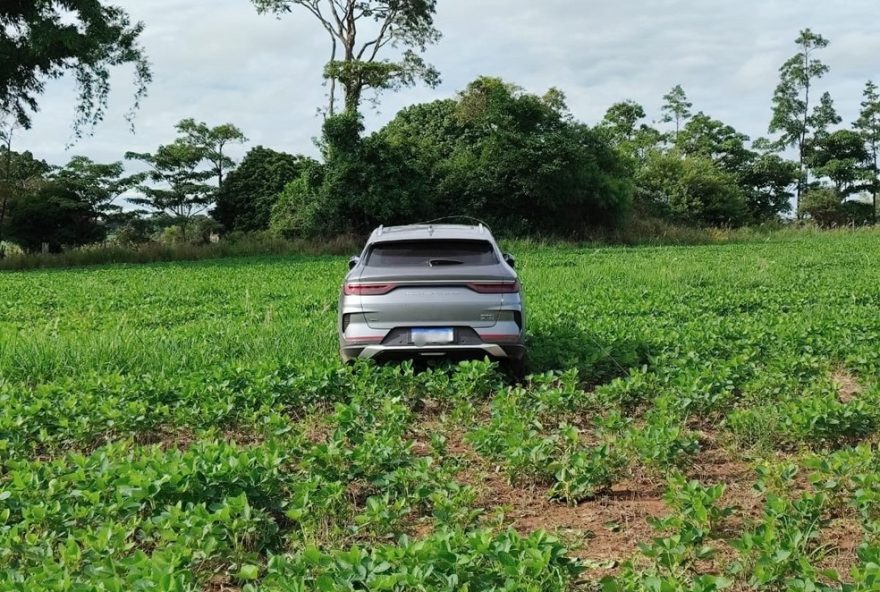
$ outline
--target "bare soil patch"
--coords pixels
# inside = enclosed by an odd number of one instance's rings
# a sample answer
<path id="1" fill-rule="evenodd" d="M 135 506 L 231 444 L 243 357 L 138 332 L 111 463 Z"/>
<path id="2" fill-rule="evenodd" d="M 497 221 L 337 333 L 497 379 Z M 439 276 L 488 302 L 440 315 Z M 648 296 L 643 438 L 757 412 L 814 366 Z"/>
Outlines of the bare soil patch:
<path id="1" fill-rule="evenodd" d="M 836 384 L 838 391 L 838 398 L 843 403 L 849 402 L 862 393 L 863 387 L 857 378 L 844 368 L 838 367 L 832 374 L 832 381 Z"/>

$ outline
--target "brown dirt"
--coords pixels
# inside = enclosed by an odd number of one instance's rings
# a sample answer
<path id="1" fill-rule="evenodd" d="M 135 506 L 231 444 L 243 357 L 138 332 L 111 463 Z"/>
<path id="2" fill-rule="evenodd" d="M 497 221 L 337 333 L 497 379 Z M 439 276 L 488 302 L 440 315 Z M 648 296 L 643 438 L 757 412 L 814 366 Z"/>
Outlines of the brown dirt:
<path id="1" fill-rule="evenodd" d="M 716 445 L 715 439 L 707 435 L 703 440 L 704 449 L 698 453 L 687 473 L 687 478 L 697 480 L 705 485 L 719 483 L 725 484 L 725 492 L 720 505 L 736 508 L 729 525 L 733 531 L 751 518 L 757 518 L 762 514 L 763 499 L 754 488 L 755 474 L 751 466 L 742 460 L 732 458 L 728 451 Z"/>
<path id="2" fill-rule="evenodd" d="M 204 590 L 206 592 L 239 592 L 241 588 L 231 583 L 231 577 L 226 574 L 214 574 L 205 585 Z"/>
<path id="3" fill-rule="evenodd" d="M 185 428 L 171 428 L 162 427 L 150 433 L 140 435 L 134 440 L 139 444 L 159 444 L 163 450 L 169 450 L 173 449 L 184 450 L 188 448 L 198 439 L 192 430 Z"/>
<path id="4" fill-rule="evenodd" d="M 858 379 L 843 367 L 838 367 L 832 374 L 832 379 L 837 386 L 838 390 L 838 398 L 843 403 L 847 403 L 857 396 L 862 393 L 863 389 Z"/>
<path id="5" fill-rule="evenodd" d="M 326 415 L 316 414 L 311 414 L 300 420 L 300 425 L 304 432 L 308 441 L 315 445 L 325 443 L 329 440 L 334 428 L 330 424 Z"/>
<path id="6" fill-rule="evenodd" d="M 846 579 L 853 568 L 858 565 L 859 559 L 857 554 L 858 548 L 862 540 L 862 529 L 857 519 L 850 517 L 836 519 L 824 528 L 821 534 L 820 545 L 828 547 L 828 554 L 820 564 L 821 569 L 835 569 L 841 577 Z"/>
<path id="7" fill-rule="evenodd" d="M 570 549 L 570 554 L 584 560 L 594 567 L 587 573 L 590 580 L 614 573 L 623 561 L 640 558 L 637 544 L 647 542 L 659 534 L 647 521 L 652 517 L 662 517 L 670 512 L 663 498 L 665 484 L 662 476 L 635 474 L 615 484 L 609 494 L 571 506 L 547 499 L 545 486 L 510 483 L 503 469 L 475 452 L 465 439 L 468 429 L 432 415 L 419 422 L 411 435 L 415 442 L 414 453 L 422 455 L 431 455 L 430 433 L 443 432 L 447 439 L 447 453 L 461 465 L 458 480 L 475 488 L 478 493 L 477 506 L 483 509 L 488 518 L 502 514 L 503 522 L 526 534 L 541 529 L 558 535 Z M 729 542 L 762 516 L 765 497 L 754 488 L 757 476 L 751 463 L 723 444 L 711 426 L 704 425 L 700 437 L 702 449 L 685 472 L 686 476 L 706 484 L 723 483 L 726 489 L 720 504 L 735 508 L 735 512 L 723 525 L 718 539 L 711 542 L 716 551 L 715 557 L 699 567 L 702 573 L 716 573 L 738 557 Z M 821 542 L 829 551 L 820 567 L 835 569 L 845 578 L 857 561 L 856 551 L 861 540 L 861 528 L 852 516 L 838 517 L 823 530 Z M 796 478 L 790 494 L 794 496 L 810 489 L 807 471 L 802 470 Z M 430 524 L 419 524 L 415 532 L 416 536 L 430 533 Z M 845 392 L 856 393 L 857 383 L 849 382 Z"/>
<path id="8" fill-rule="evenodd" d="M 620 482 L 606 495 L 574 505 L 568 505 L 547 499 L 545 487 L 511 484 L 502 470 L 476 453 L 464 439 L 465 431 L 454 429 L 446 432 L 448 441 L 448 453 L 457 458 L 463 467 L 458 476 L 459 482 L 473 486 L 478 493 L 477 505 L 488 516 L 503 514 L 504 522 L 525 535 L 539 529 L 557 534 L 570 547 L 572 555 L 610 568 L 637 553 L 637 543 L 649 540 L 653 531 L 646 519 L 663 515 L 667 510 L 662 498 L 662 485 L 646 479 L 635 479 Z M 434 426 L 423 426 L 423 433 L 442 427 Z"/>
<path id="9" fill-rule="evenodd" d="M 180 427 L 163 426 L 151 431 L 135 435 L 134 440 L 139 445 L 153 445 L 157 444 L 164 450 L 185 450 L 200 440 L 205 438 L 189 428 Z M 242 446 L 256 446 L 264 441 L 263 435 L 247 426 L 230 426 L 217 433 L 215 438 Z"/>

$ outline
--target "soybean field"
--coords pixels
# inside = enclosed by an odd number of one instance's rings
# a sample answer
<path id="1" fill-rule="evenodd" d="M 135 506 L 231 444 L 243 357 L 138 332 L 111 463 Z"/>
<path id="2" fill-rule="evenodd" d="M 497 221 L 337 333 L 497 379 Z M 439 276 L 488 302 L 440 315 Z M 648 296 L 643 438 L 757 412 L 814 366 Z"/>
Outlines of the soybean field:
<path id="1" fill-rule="evenodd" d="M 602 248 L 513 243 L 528 306 L 531 378 L 515 384 L 487 360 L 417 370 L 409 364 L 343 366 L 337 356 L 336 301 L 346 258 L 296 256 L 0 273 L 0 590 L 21 591 L 515 591 L 602 590 L 606 592 L 747 590 L 856 592 L 880 589 L 880 232 L 773 235 L 766 240 L 697 247 Z"/>

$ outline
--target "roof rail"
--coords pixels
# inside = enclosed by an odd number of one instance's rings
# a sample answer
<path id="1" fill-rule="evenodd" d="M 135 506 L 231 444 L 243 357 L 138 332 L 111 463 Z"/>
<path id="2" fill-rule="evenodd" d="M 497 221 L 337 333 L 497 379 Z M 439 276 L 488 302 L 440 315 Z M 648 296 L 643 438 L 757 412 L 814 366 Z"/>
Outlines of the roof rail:
<path id="1" fill-rule="evenodd" d="M 384 225 L 380 225 L 377 232 L 377 235 L 380 236 L 383 234 L 384 229 Z"/>
<path id="2" fill-rule="evenodd" d="M 479 223 L 479 231 L 482 232 L 491 231 L 490 227 L 484 222 L 478 218 L 466 215 L 451 215 L 434 219 L 427 222 L 416 223 L 415 225 L 429 225 L 445 221 L 456 220 L 468 220 L 474 223 Z"/>

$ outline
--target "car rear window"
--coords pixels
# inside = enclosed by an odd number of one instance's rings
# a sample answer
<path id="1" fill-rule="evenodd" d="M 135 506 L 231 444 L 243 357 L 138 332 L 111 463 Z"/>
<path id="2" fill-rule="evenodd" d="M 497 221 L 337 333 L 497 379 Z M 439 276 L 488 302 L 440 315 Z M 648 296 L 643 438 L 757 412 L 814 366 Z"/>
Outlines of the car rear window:
<path id="1" fill-rule="evenodd" d="M 366 265 L 372 267 L 439 266 L 474 265 L 493 265 L 498 262 L 492 244 L 487 241 L 473 240 L 446 240 L 436 239 L 379 243 L 374 245 L 369 252 Z"/>

